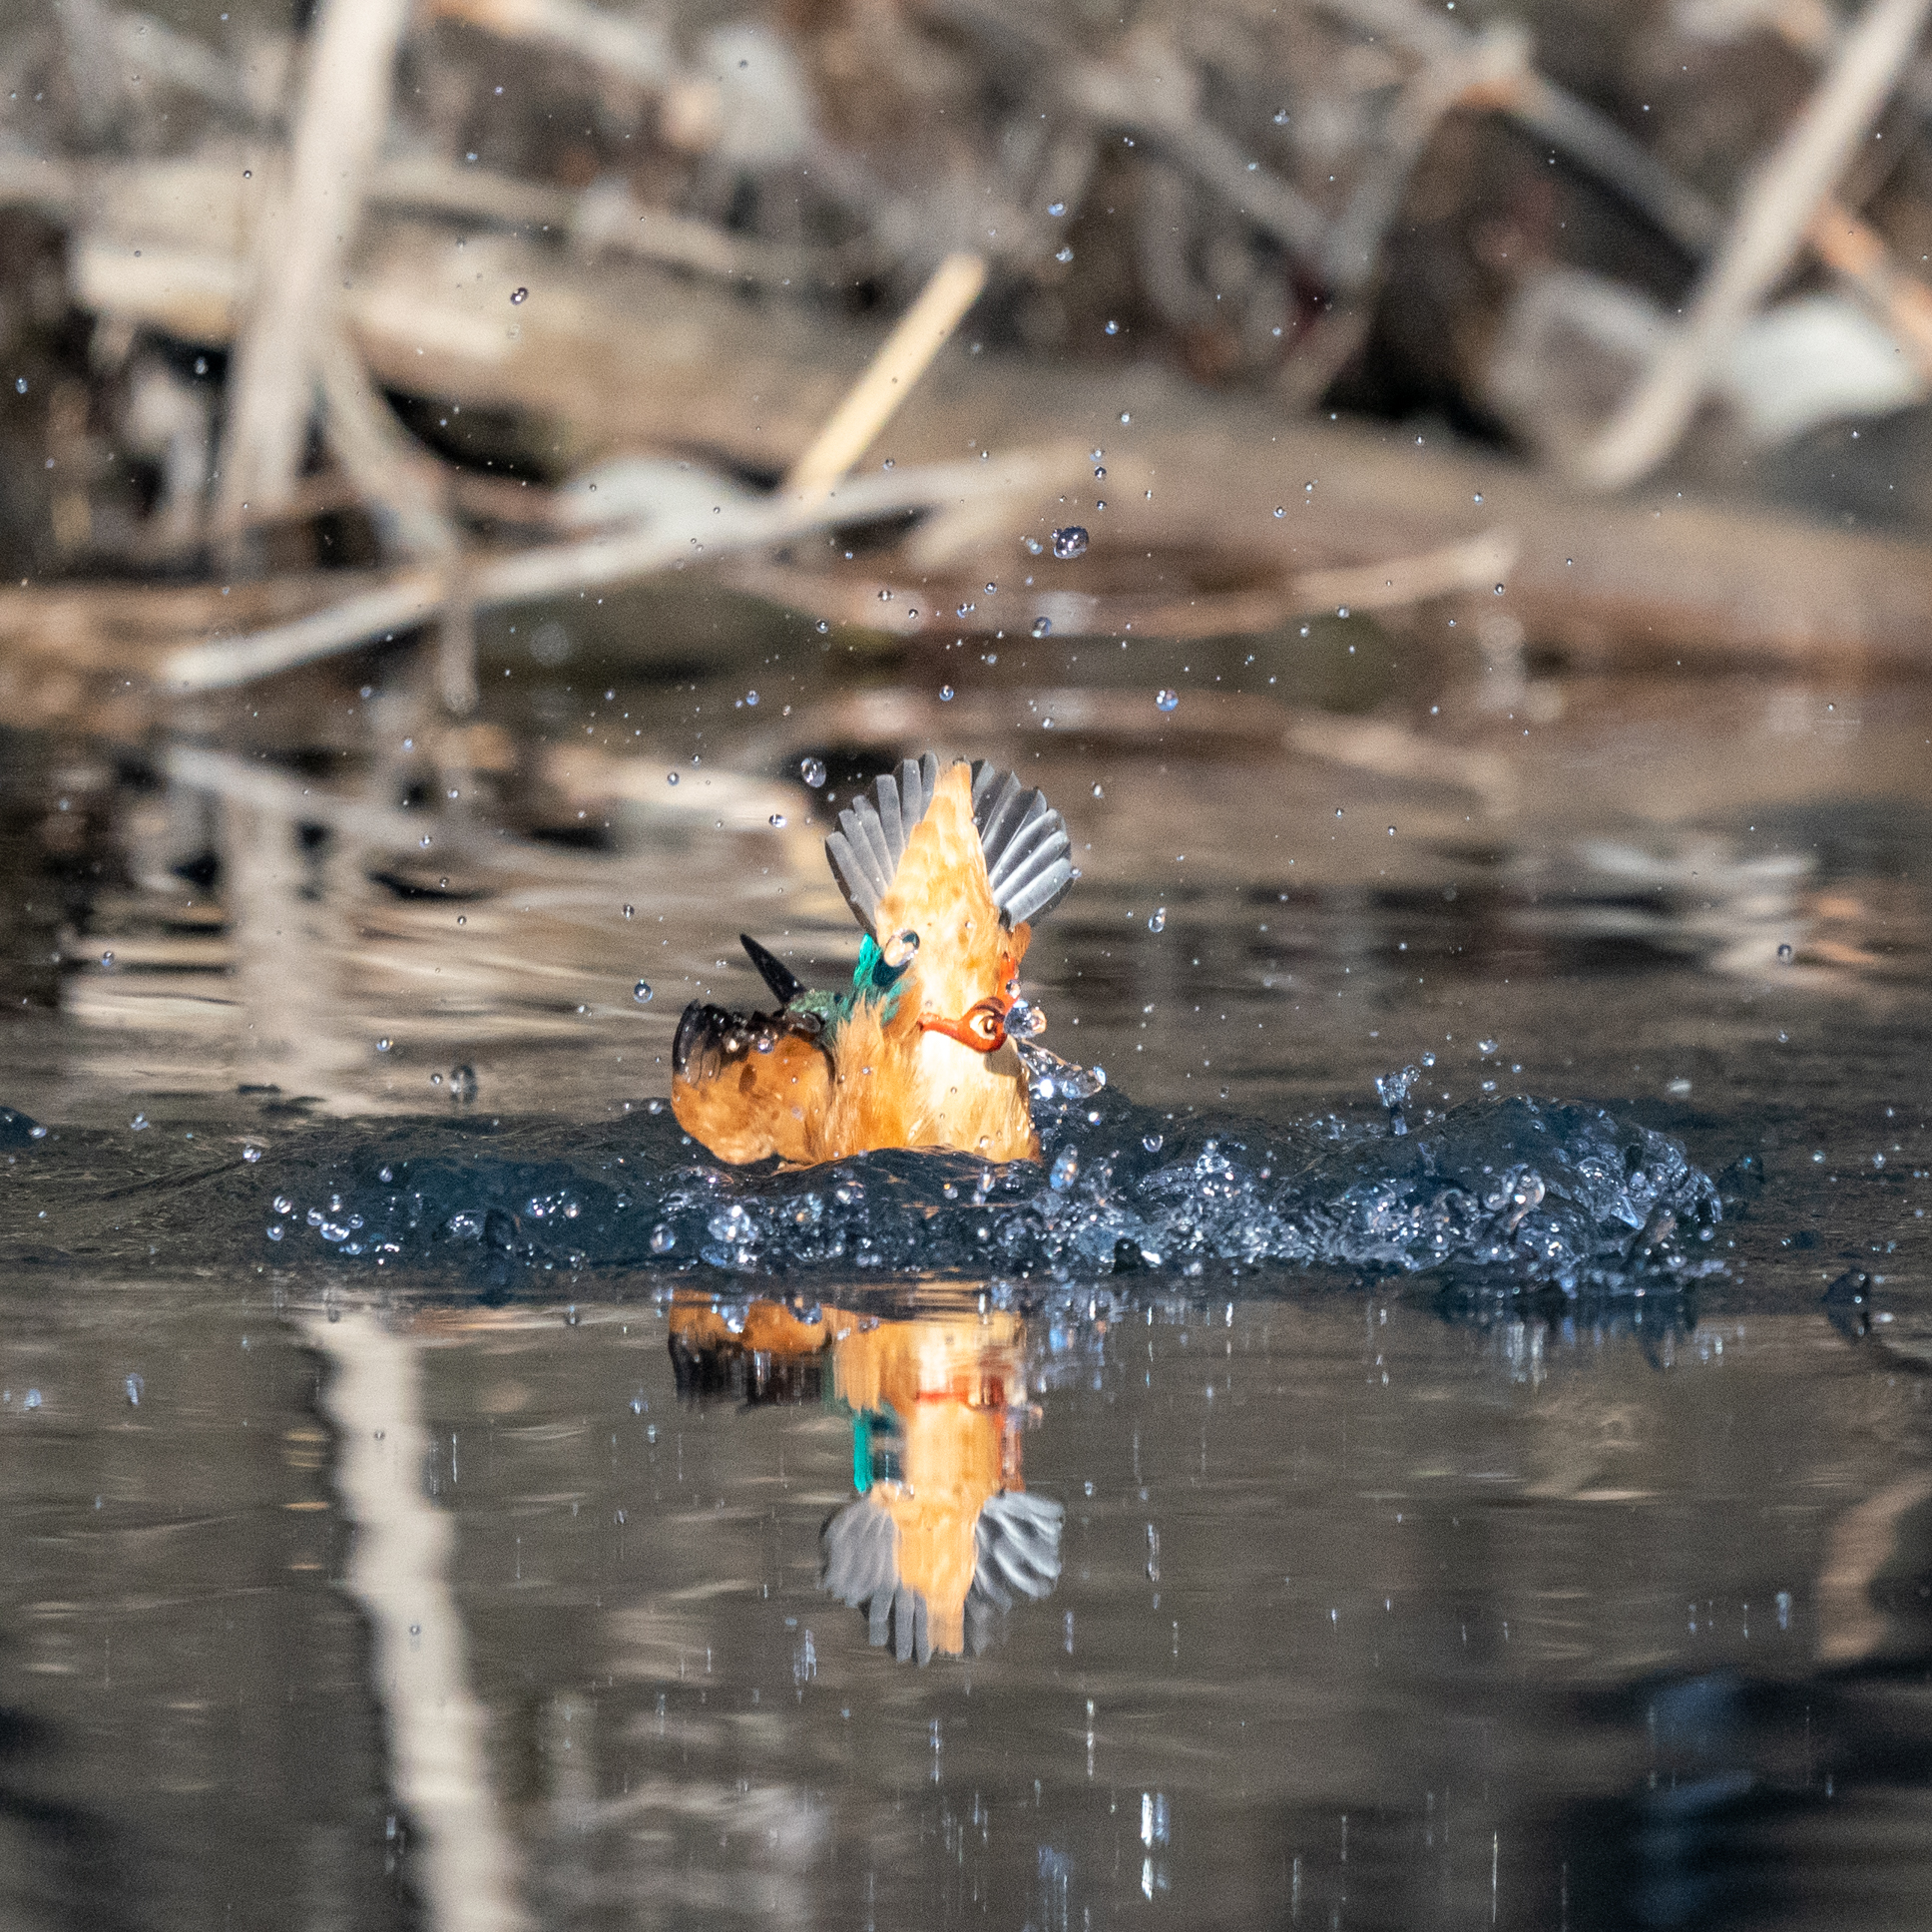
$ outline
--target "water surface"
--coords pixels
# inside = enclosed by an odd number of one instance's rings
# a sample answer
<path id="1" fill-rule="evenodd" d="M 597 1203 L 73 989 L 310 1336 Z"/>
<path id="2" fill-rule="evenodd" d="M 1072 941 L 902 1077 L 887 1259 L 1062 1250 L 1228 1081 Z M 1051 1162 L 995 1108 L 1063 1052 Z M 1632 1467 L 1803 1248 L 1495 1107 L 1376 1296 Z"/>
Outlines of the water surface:
<path id="1" fill-rule="evenodd" d="M 519 1922 L 551 1924 L 1518 1925 L 1918 1923 L 1925 1894 L 1932 1466 L 1927 1454 L 1928 719 L 1916 688 L 1458 671 L 1397 702 L 1399 644 L 1358 626 L 1288 648 L 1136 645 L 1125 670 L 1031 644 L 1026 666 L 804 664 L 794 631 L 726 613 L 704 672 L 501 638 L 482 720 L 441 728 L 371 664 L 276 714 L 142 750 L 12 739 L 1 784 L 0 1098 L 25 1115 L 0 1150 L 1 1899 L 21 1924 Z M 1027 961 L 1057 1051 L 1109 1073 L 1073 1184 L 918 1160 L 820 1180 L 713 1177 L 661 1110 L 671 1029 L 686 998 L 752 999 L 734 935 L 755 931 L 809 978 L 847 971 L 856 940 L 815 848 L 826 806 L 797 761 L 825 757 L 829 791 L 928 741 L 1035 772 L 1074 826 L 1085 876 Z M 1470 1155 L 1532 1133 L 1521 1099 L 1569 1135 L 1607 1109 L 1619 1148 L 1680 1146 L 1717 1205 L 1620 1268 L 1571 1270 L 1222 1240 L 1268 1209 L 1282 1226 L 1429 1144 Z M 947 1457 L 912 1485 L 968 1514 L 1002 1492 L 1056 1505 L 1053 1575 L 913 1658 L 821 1586 L 825 1523 L 923 1455 L 884 1390 L 923 1361 Z M 363 1240 L 416 1173 L 455 1198 L 501 1175 L 579 1214 L 511 1243 Z M 1073 1239 L 1163 1172 L 1169 1220 Z M 1174 1237 L 1211 1194 L 1210 1157 L 1239 1181 L 1212 1240 Z M 781 1226 L 809 1192 L 852 1239 L 813 1247 Z M 1374 1083 L 1418 1068 L 1398 1143 Z M 976 1265 L 977 1226 L 1027 1230 Z"/>

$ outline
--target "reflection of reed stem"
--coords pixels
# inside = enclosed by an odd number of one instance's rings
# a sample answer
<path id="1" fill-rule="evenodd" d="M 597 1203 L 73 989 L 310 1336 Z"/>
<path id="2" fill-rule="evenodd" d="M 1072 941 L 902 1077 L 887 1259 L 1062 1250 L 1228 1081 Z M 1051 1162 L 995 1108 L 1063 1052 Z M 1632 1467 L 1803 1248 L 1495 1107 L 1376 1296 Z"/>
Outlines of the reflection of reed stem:
<path id="1" fill-rule="evenodd" d="M 519 1873 L 510 1835 L 489 1780 L 485 1749 L 486 1714 L 469 1681 L 464 1635 L 450 1581 L 454 1534 L 449 1516 L 431 1505 L 422 1491 L 429 1450 L 422 1414 L 419 1362 L 413 1345 L 386 1332 L 373 1310 L 355 1307 L 333 1320 L 311 1315 L 300 1323 L 305 1339 L 332 1367 L 323 1401 L 336 1434 L 336 1487 L 356 1537 L 347 1580 L 372 1629 L 376 1696 L 387 1719 L 393 1793 L 420 1838 L 412 1863 L 429 1924 L 438 1932 L 513 1932 L 529 1923 L 519 1897 Z"/>
<path id="2" fill-rule="evenodd" d="M 788 473 L 784 488 L 805 498 L 823 495 L 862 455 L 909 394 L 984 287 L 988 265 L 980 255 L 962 252 L 948 255 L 931 276 L 922 293 L 875 352 L 869 366 Z"/>

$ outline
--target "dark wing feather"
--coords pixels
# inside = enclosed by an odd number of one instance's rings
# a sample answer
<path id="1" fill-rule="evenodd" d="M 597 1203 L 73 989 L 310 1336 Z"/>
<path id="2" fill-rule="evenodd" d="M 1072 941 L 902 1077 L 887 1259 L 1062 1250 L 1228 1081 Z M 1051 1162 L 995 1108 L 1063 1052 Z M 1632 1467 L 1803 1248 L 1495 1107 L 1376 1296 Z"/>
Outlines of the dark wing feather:
<path id="1" fill-rule="evenodd" d="M 774 1156 L 797 1165 L 812 1160 L 809 1126 L 823 1114 L 831 1089 L 831 1061 L 819 1035 L 818 1016 L 735 1012 L 695 1001 L 684 1011 L 673 1044 L 672 1109 L 681 1126 L 719 1159 L 740 1165 Z"/>

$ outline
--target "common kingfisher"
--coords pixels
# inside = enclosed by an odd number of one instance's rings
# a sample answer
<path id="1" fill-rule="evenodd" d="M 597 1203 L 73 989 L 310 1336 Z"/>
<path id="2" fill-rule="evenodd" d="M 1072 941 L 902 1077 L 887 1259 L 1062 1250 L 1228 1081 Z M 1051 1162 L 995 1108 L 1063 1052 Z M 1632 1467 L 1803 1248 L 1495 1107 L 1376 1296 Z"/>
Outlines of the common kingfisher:
<path id="1" fill-rule="evenodd" d="M 952 1149 L 1000 1161 L 1040 1157 L 1023 1064 L 1008 1034 L 1033 921 L 1055 907 L 1076 878 L 1065 821 L 1040 792 L 983 761 L 941 768 L 931 752 L 883 775 L 841 812 L 825 846 L 831 869 L 865 935 L 849 990 L 812 991 L 748 934 L 740 942 L 778 1003 L 776 1011 L 741 1013 L 695 1001 L 684 1011 L 673 1046 L 673 1109 L 681 1126 L 722 1161 L 740 1165 L 773 1157 L 802 1167 L 883 1148 Z"/>

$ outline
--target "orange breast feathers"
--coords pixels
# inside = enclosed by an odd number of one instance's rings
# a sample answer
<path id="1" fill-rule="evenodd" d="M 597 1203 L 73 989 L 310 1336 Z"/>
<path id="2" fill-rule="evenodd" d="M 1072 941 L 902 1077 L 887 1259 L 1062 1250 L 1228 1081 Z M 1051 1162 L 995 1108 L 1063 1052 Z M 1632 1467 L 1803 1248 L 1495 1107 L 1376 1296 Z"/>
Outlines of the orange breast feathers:
<path id="1" fill-rule="evenodd" d="M 909 931 L 919 940 L 889 1008 L 861 1002 L 833 1040 L 833 1087 L 820 1141 L 822 1160 L 885 1147 L 952 1148 L 1000 1161 L 1038 1157 L 1039 1145 L 1028 1108 L 1025 1072 L 998 1025 L 1013 996 L 1031 929 L 1006 930 L 990 888 L 973 810 L 969 767 L 957 762 L 942 776 L 926 813 L 910 835 L 889 889 L 877 903 L 874 937 L 884 950 Z"/>

